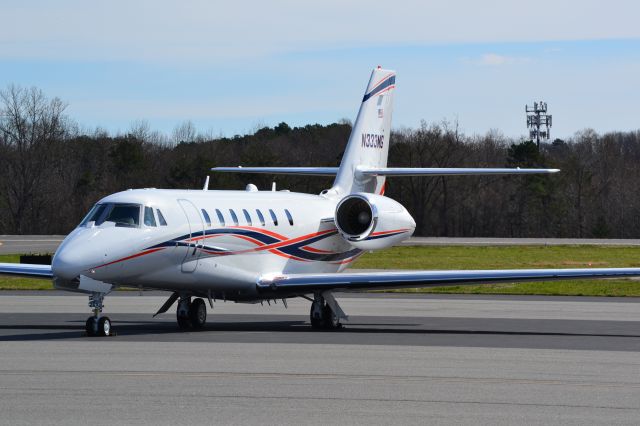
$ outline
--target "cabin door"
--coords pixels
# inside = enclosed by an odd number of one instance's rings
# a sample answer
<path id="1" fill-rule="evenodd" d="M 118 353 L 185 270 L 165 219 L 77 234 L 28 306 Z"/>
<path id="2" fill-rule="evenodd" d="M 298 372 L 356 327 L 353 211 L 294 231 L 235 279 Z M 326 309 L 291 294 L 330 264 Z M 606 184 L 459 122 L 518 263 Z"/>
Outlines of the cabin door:
<path id="1" fill-rule="evenodd" d="M 187 273 L 193 273 L 197 268 L 202 248 L 204 244 L 204 223 L 198 209 L 191 201 L 184 199 L 179 199 L 178 202 L 186 217 L 189 227 L 189 238 L 186 239 L 186 252 L 181 265 L 181 271 Z"/>

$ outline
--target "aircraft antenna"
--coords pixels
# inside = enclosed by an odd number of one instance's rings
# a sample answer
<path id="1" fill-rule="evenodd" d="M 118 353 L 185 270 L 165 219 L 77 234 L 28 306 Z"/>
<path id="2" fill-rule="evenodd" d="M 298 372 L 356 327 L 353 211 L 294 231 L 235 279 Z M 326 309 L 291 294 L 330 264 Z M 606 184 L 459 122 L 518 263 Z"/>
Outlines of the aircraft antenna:
<path id="1" fill-rule="evenodd" d="M 535 139 L 538 147 L 539 148 L 541 138 L 546 140 L 550 139 L 550 129 L 552 126 L 552 115 L 547 114 L 547 102 L 539 101 L 541 102 L 534 102 L 532 107 L 525 105 L 525 110 L 527 117 L 527 126 L 529 130 L 529 135 L 532 141 Z"/>

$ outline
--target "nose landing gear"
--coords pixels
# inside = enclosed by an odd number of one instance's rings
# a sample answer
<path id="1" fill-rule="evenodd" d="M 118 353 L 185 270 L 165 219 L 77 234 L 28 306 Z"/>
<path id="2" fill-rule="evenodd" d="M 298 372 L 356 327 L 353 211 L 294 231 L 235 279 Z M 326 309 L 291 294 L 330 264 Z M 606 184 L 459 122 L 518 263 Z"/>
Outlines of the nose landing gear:
<path id="1" fill-rule="evenodd" d="M 101 316 L 102 309 L 104 308 L 103 302 L 105 293 L 97 292 L 93 292 L 89 297 L 89 307 L 93 309 L 94 315 L 88 318 L 85 324 L 85 329 L 87 336 L 93 337 L 98 336 L 108 336 L 112 335 L 111 320 L 105 316 Z"/>

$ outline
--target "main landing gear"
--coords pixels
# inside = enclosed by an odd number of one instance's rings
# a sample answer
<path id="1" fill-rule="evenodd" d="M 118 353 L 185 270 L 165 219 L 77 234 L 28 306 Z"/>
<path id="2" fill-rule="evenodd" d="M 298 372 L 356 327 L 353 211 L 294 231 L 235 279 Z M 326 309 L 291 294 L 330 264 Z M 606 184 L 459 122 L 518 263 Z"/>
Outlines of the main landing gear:
<path id="1" fill-rule="evenodd" d="M 333 296 L 330 292 L 318 293 L 320 292 L 314 294 L 314 299 L 311 306 L 310 315 L 310 320 L 312 328 L 317 329 L 334 330 L 342 328 L 342 324 L 339 320 L 343 319 L 348 320 L 348 318 L 342 310 Z"/>
<path id="2" fill-rule="evenodd" d="M 85 324 L 86 335 L 92 337 L 97 336 L 108 336 L 112 335 L 111 320 L 105 316 L 101 316 L 101 313 L 104 306 L 103 303 L 105 293 L 97 292 L 93 292 L 89 297 L 89 307 L 94 311 L 94 315 L 88 318 Z"/>
<path id="3" fill-rule="evenodd" d="M 190 296 L 181 296 L 177 308 L 177 322 L 180 329 L 184 330 L 192 328 L 195 329 L 200 329 L 206 324 L 207 312 L 206 306 L 204 300 L 200 298 L 197 298 L 192 301 Z"/>

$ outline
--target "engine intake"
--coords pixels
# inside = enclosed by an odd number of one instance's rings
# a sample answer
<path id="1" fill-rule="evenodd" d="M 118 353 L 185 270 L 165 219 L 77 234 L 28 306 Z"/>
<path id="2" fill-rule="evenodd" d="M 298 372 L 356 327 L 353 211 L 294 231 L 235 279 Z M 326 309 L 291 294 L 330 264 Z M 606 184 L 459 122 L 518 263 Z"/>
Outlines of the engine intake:
<path id="1" fill-rule="evenodd" d="M 359 241 L 368 237 L 374 229 L 377 221 L 377 212 L 374 206 L 369 203 L 367 199 L 361 196 L 354 194 L 343 199 L 338 205 L 336 211 L 336 226 L 346 239 L 350 241 Z"/>

